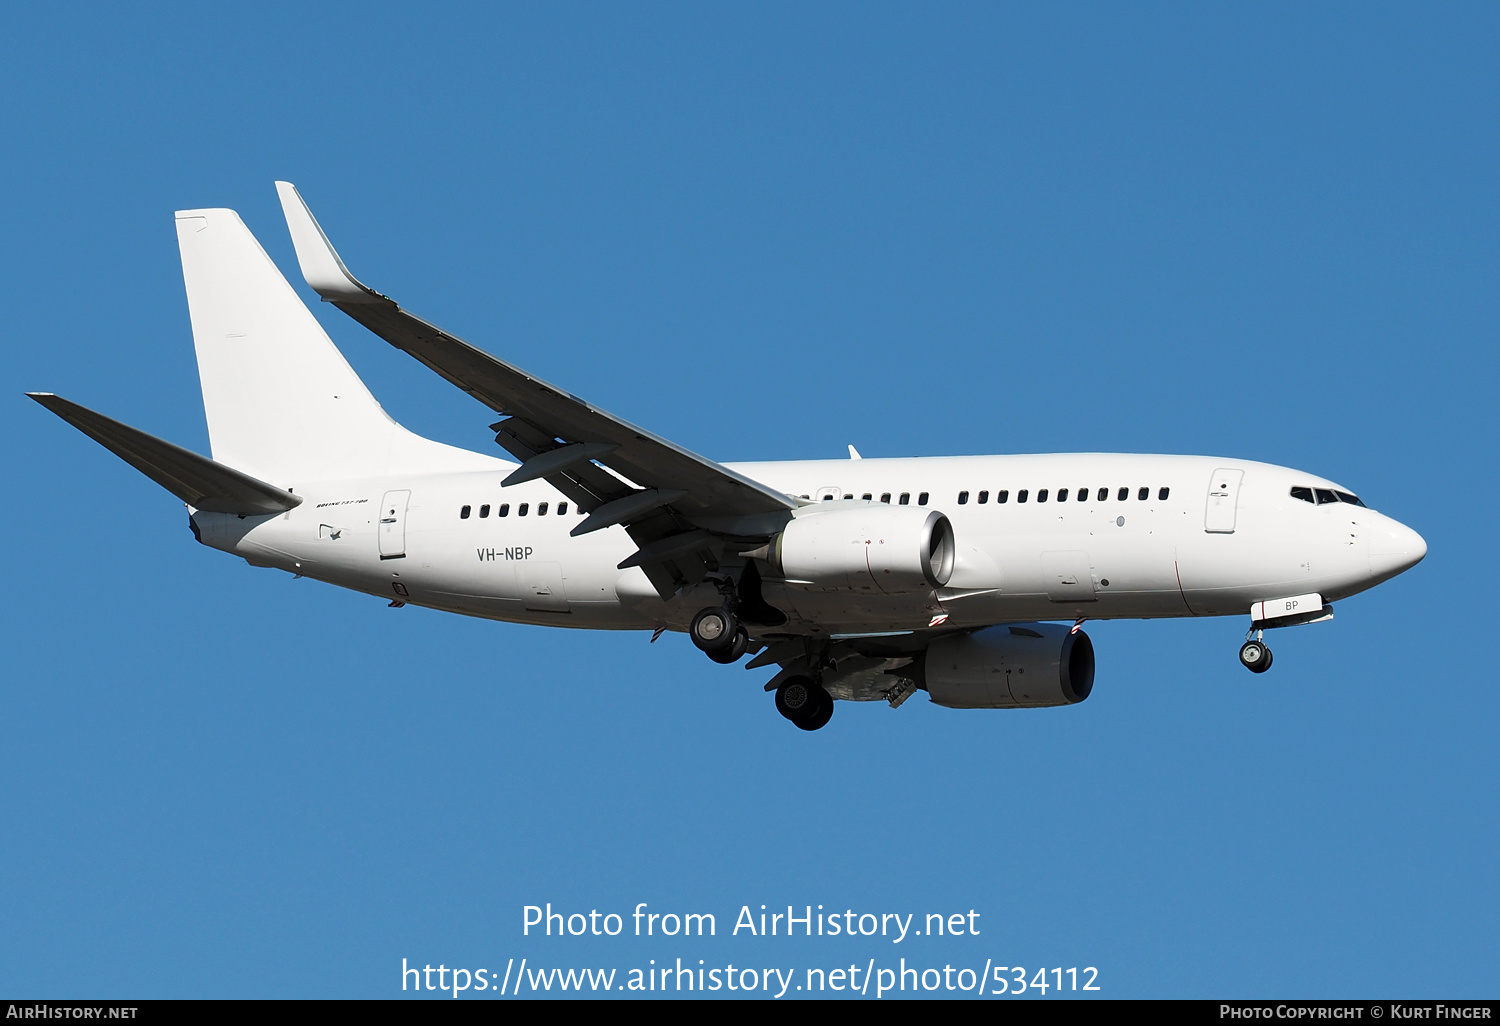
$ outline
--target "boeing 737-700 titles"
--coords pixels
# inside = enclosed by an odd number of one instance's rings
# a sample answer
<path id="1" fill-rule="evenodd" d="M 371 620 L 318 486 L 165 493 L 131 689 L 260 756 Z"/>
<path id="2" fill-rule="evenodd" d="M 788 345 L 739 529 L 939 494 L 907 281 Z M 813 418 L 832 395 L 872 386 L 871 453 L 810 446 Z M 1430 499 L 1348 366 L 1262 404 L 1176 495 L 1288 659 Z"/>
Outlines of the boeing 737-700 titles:
<path id="1" fill-rule="evenodd" d="M 1192 456 L 1089 454 L 879 459 L 823 461 L 719 464 L 636 427 L 421 320 L 352 277 L 292 184 L 277 184 L 303 277 L 322 298 L 493 410 L 495 441 L 510 459 L 463 450 L 417 436 L 391 421 L 233 210 L 180 210 L 176 224 L 213 459 L 205 458 L 47 392 L 29 395 L 185 501 L 197 541 L 247 560 L 405 604 L 506 621 L 591 629 L 682 631 L 715 663 L 780 668 L 765 686 L 782 715 L 807 731 L 828 723 L 836 699 L 901 704 L 918 690 L 953 709 L 1062 706 L 1086 700 L 1094 684 L 1094 649 L 1081 626 L 1088 619 L 1250 615 L 1240 660 L 1257 674 L 1272 665 L 1263 630 L 1329 619 L 1332 603 L 1400 574 L 1426 555 L 1423 538 L 1330 480 L 1262 462 Z"/>

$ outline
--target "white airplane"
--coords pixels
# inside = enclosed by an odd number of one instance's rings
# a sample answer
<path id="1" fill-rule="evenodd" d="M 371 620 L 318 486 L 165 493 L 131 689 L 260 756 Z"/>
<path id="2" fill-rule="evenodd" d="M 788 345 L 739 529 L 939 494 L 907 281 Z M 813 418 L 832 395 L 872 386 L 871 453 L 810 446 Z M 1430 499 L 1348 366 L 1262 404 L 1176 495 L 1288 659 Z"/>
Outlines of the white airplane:
<path id="1" fill-rule="evenodd" d="M 205 458 L 46 392 L 27 394 L 185 501 L 197 541 L 247 560 L 390 600 L 503 621 L 593 629 L 683 631 L 715 662 L 781 667 L 766 685 L 782 715 L 807 731 L 828 723 L 835 699 L 901 704 L 916 690 L 953 709 L 1065 706 L 1088 698 L 1095 678 L 1094 646 L 1079 628 L 1088 619 L 1251 616 L 1240 661 L 1257 674 L 1272 665 L 1263 630 L 1330 619 L 1334 603 L 1413 567 L 1427 552 L 1423 538 L 1328 479 L 1277 466 L 1228 458 L 1109 454 L 864 459 L 850 446 L 850 459 L 725 465 L 701 457 L 507 364 L 418 318 L 351 276 L 292 184 L 277 185 L 303 276 L 321 297 L 501 415 L 490 429 L 514 462 L 449 446 L 411 434 L 385 413 L 233 210 L 180 210 L 176 223 L 213 458 Z"/>

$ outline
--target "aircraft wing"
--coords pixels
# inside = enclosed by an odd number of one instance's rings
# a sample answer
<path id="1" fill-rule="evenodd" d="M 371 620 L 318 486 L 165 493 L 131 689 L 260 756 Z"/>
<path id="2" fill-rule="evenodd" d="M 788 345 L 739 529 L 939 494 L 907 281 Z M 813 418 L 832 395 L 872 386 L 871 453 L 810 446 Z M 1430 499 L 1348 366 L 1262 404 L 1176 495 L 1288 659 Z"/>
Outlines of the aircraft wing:
<path id="1" fill-rule="evenodd" d="M 111 451 L 189 505 L 201 510 L 250 516 L 281 513 L 300 505 L 302 498 L 215 461 L 117 421 L 51 393 L 26 393 L 30 397 Z"/>
<path id="2" fill-rule="evenodd" d="M 691 546 L 691 531 L 735 538 L 765 537 L 780 529 L 797 500 L 650 433 L 473 346 L 402 309 L 396 302 L 362 284 L 348 271 L 293 184 L 276 183 L 303 276 L 319 296 L 506 418 L 495 424 L 496 442 L 523 463 L 505 484 L 544 478 L 589 514 L 572 532 L 576 535 L 623 523 L 641 549 L 625 563 L 641 566 L 664 596 L 683 583 L 695 583 L 714 563 L 711 546 Z M 659 571 L 667 567 L 672 585 Z"/>
<path id="3" fill-rule="evenodd" d="M 526 462 L 541 454 L 573 446 L 581 447 L 517 472 L 523 481 L 548 475 L 548 462 L 562 469 L 594 459 L 645 489 L 680 493 L 670 504 L 690 515 L 736 517 L 790 510 L 798 504 L 792 498 L 612 415 L 571 394 L 489 354 L 402 309 L 396 302 L 366 287 L 350 274 L 292 184 L 276 183 L 304 277 L 320 296 L 392 344 L 511 420 L 502 422 L 500 444 Z"/>

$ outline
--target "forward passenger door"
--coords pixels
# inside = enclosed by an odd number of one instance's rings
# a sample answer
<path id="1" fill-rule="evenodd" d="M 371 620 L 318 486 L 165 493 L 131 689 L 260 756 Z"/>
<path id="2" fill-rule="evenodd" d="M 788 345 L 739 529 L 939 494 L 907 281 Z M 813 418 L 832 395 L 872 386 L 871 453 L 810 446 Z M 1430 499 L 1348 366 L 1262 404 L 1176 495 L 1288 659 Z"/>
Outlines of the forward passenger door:
<path id="1" fill-rule="evenodd" d="M 1205 520 L 1205 532 L 1210 533 L 1235 533 L 1238 498 L 1244 471 L 1235 469 L 1221 468 L 1214 471 L 1209 483 Z"/>

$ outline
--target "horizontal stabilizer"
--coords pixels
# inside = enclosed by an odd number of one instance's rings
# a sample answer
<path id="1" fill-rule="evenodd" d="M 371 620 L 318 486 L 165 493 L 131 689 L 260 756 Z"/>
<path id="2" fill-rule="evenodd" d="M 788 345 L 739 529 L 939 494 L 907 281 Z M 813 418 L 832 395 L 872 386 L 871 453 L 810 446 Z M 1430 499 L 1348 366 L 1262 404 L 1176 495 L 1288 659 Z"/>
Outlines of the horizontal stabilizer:
<path id="1" fill-rule="evenodd" d="M 205 511 L 246 515 L 261 515 L 285 512 L 301 504 L 302 498 L 193 452 L 119 422 L 51 393 L 26 393 L 30 397 L 96 441 L 192 507 Z"/>

